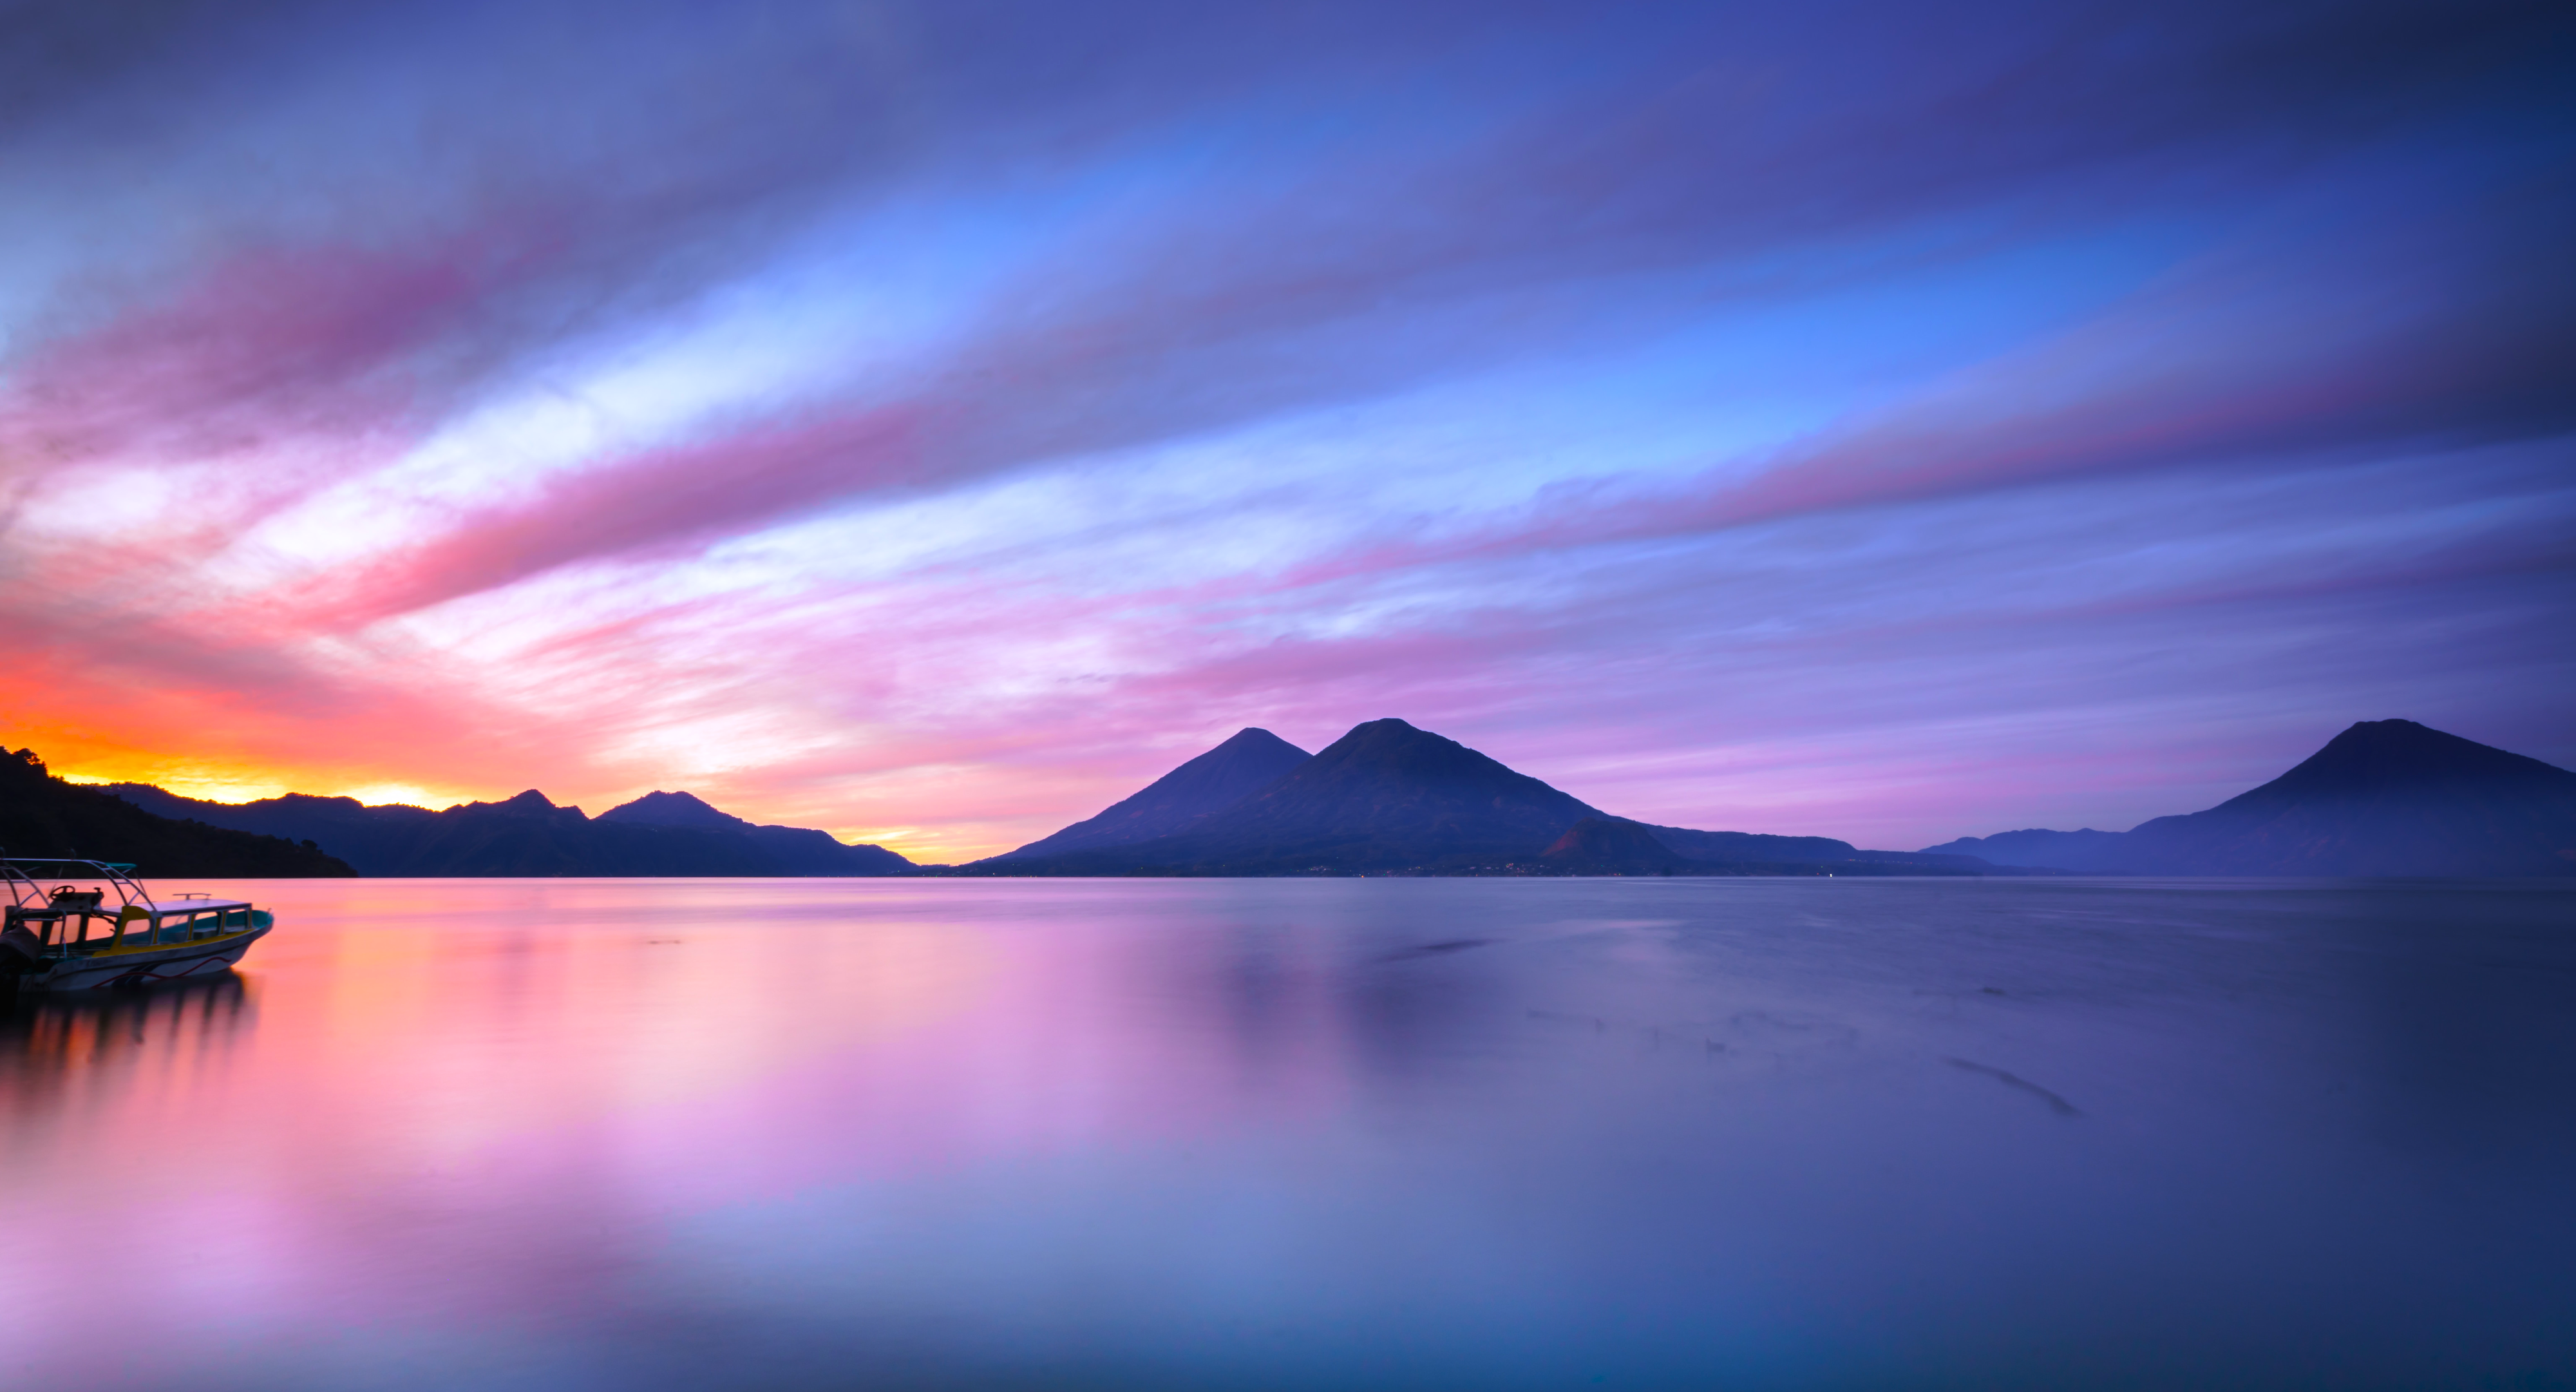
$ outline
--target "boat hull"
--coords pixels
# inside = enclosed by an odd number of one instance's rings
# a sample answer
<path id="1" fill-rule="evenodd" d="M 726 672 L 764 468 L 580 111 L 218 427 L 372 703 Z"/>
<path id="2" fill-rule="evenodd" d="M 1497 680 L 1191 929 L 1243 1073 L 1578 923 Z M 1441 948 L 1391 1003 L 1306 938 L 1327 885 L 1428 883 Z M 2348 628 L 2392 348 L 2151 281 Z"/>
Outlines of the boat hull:
<path id="1" fill-rule="evenodd" d="M 151 982 L 216 975 L 229 970 L 242 959 L 252 944 L 272 930 L 265 926 L 218 938 L 149 949 L 48 961 L 46 970 L 27 973 L 21 985 L 52 991 L 76 990 L 147 985 Z"/>

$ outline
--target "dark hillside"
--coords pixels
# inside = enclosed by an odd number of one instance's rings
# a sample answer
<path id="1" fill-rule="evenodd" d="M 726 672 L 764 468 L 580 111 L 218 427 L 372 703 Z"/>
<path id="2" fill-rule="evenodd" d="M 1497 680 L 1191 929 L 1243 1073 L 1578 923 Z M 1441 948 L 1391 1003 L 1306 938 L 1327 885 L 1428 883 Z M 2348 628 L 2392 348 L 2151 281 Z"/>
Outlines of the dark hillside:
<path id="1" fill-rule="evenodd" d="M 721 831 L 747 831 L 755 829 L 756 824 L 720 810 L 690 793 L 656 790 L 604 812 L 596 819 L 602 822 L 621 822 L 635 825 Z"/>
<path id="2" fill-rule="evenodd" d="M 2125 833 L 2097 831 L 2089 828 L 2070 832 L 2030 829 L 1963 838 L 1926 849 L 1926 853 L 1975 856 L 2000 865 L 2045 867 L 2080 872 L 2117 872 L 2129 869 L 2126 858 L 2128 844 Z"/>
<path id="3" fill-rule="evenodd" d="M 2358 722 L 2283 776 L 2202 813 L 2155 819 L 2129 832 L 2129 846 L 2144 869 L 2190 874 L 2494 876 L 2576 874 L 2576 773 L 2407 721 Z"/>
<path id="4" fill-rule="evenodd" d="M 1194 822 L 1180 835 L 1045 856 L 1020 852 L 960 868 L 966 874 L 1051 875 L 1165 874 L 1235 876 L 1406 872 L 1431 874 L 1960 875 L 1995 873 L 1994 867 L 1972 857 L 1860 851 L 1840 840 L 1658 827 L 1609 816 L 1557 789 L 1464 746 L 1394 718 L 1365 723 L 1266 787 Z"/>
<path id="5" fill-rule="evenodd" d="M 427 809 L 402 805 L 368 806 L 348 797 L 322 797 L 294 793 L 242 804 L 215 803 L 186 798 L 148 784 L 110 784 L 102 789 L 157 816 L 197 820 L 212 825 L 299 841 L 310 839 L 366 876 L 399 873 L 384 867 L 398 862 L 412 842 L 428 832 L 438 814 Z"/>
<path id="6" fill-rule="evenodd" d="M 682 793 L 655 793 L 592 820 L 576 807 L 559 807 L 534 789 L 500 802 L 463 804 L 438 811 L 406 806 L 367 806 L 350 799 L 295 794 L 238 805 L 198 802 L 146 785 L 113 785 L 117 795 L 147 810 L 193 817 L 208 823 L 314 841 L 370 876 L 873 876 L 908 872 L 911 863 L 881 847 L 844 845 L 820 830 L 754 826 Z"/>
<path id="7" fill-rule="evenodd" d="M 1462 745 L 1393 718 L 1364 723 L 1277 781 L 1195 824 L 1184 834 L 1071 856 L 1024 859 L 1030 867 L 982 862 L 1001 873 L 1122 873 L 1136 866 L 1204 874 L 1261 874 L 1450 868 L 1476 863 L 1532 859 L 1579 820 L 1605 815 L 1572 797 Z"/>
<path id="8" fill-rule="evenodd" d="M 599 815 L 599 824 L 643 826 L 729 835 L 749 842 L 770 868 L 757 873 L 795 877 L 870 877 L 909 873 L 914 867 L 905 857 L 878 846 L 848 844 L 819 829 L 753 823 L 720 810 L 689 793 L 656 791 Z"/>
<path id="9" fill-rule="evenodd" d="M 80 857 L 134 863 L 137 875 L 239 878 L 337 877 L 356 874 L 348 864 L 306 843 L 155 815 L 98 788 L 67 783 L 51 776 L 37 754 L 24 749 L 0 756 L 0 851 L 27 857 Z"/>
<path id="10" fill-rule="evenodd" d="M 2001 863 L 2107 873 L 2251 876 L 2576 876 L 2576 773 L 2402 719 L 2355 723 L 2284 775 L 2204 812 L 2153 819 L 2126 833 L 2027 830 L 1949 842 L 1934 851 L 1967 851 Z"/>
<path id="11" fill-rule="evenodd" d="M 994 859 L 1028 858 L 1132 844 L 1182 832 L 1194 823 L 1265 788 L 1307 762 L 1313 756 L 1264 729 L 1246 728 L 1212 749 L 1180 765 L 1144 789 L 1100 813 Z"/>
<path id="12" fill-rule="evenodd" d="M 1674 850 L 1645 825 L 1619 818 L 1586 818 L 1578 821 L 1536 858 L 1545 868 L 1557 873 L 1595 875 L 1669 875 L 1690 872 L 1692 861 Z"/>

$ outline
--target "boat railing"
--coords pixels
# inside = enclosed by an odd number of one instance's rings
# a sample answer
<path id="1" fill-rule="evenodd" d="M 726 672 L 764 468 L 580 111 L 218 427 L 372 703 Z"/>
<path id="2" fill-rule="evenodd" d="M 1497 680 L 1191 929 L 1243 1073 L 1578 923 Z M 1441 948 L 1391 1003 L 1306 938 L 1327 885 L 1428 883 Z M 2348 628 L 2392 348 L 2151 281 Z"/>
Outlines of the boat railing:
<path id="1" fill-rule="evenodd" d="M 46 898 L 43 883 L 77 880 L 105 880 L 119 896 L 119 908 L 138 905 L 155 914 L 159 910 L 148 891 L 133 877 L 134 864 L 82 858 L 27 857 L 0 855 L 0 874 L 5 874 L 16 902 L 25 904 L 30 896 L 40 900 Z M 76 869 L 38 869 L 34 867 L 80 867 Z"/>
<path id="2" fill-rule="evenodd" d="M 161 911 L 148 892 L 132 875 L 132 863 L 65 857 L 23 857 L 0 854 L 0 882 L 9 889 L 11 908 L 42 911 L 54 907 L 58 889 L 50 893 L 46 887 L 76 880 L 104 881 L 117 893 L 118 907 L 112 914 L 105 909 L 103 892 L 95 904 L 85 903 L 76 908 L 82 919 L 81 943 L 88 942 L 87 919 L 93 914 L 115 920 L 112 939 L 121 940 L 127 923 L 136 918 L 156 925 Z M 47 944 L 66 952 L 74 945 L 68 941 Z"/>

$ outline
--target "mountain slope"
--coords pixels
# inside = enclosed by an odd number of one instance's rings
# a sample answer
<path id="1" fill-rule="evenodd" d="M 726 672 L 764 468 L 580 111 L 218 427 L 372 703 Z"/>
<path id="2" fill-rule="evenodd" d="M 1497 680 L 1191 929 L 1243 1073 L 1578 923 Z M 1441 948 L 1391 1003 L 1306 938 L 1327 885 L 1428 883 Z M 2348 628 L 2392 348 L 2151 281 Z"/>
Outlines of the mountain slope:
<path id="1" fill-rule="evenodd" d="M 1532 857 L 1584 818 L 1605 815 L 1574 798 L 1457 743 L 1394 718 L 1364 723 L 1268 786 L 1194 823 L 1187 832 L 1123 846 L 1057 856 L 1019 858 L 1021 865 L 980 864 L 1009 873 L 1120 873 L 1132 867 L 1165 868 L 1188 873 L 1265 874 L 1325 868 L 1341 871 L 1411 868 Z"/>
<path id="2" fill-rule="evenodd" d="M 1543 866 L 1567 874 L 1671 874 L 1690 863 L 1645 825 L 1619 818 L 1586 818 L 1578 821 L 1536 858 Z"/>
<path id="3" fill-rule="evenodd" d="M 1967 850 L 2002 862 L 2081 870 L 2117 870 L 2147 874 L 2376 876 L 2516 876 L 2576 874 L 2576 773 L 2403 720 L 2356 723 L 2284 775 L 2203 812 L 2153 819 L 2126 833 L 2025 831 L 1948 843 L 1934 851 Z"/>
<path id="4" fill-rule="evenodd" d="M 1845 841 L 1823 837 L 1803 837 L 1735 832 L 1716 832 L 1650 825 L 1646 828 L 1660 842 L 1690 860 L 1732 863 L 1792 863 L 1841 861 L 1864 856 L 1912 858 L 1901 853 L 1861 852 Z"/>
<path id="5" fill-rule="evenodd" d="M 747 820 L 721 811 L 690 793 L 655 790 L 603 813 L 595 820 L 603 822 L 621 822 L 639 825 L 722 831 L 749 831 L 756 826 Z"/>
<path id="6" fill-rule="evenodd" d="M 2046 867 L 2074 871 L 2120 871 L 2128 868 L 2124 852 L 2128 844 L 2125 833 L 2086 829 L 2071 832 L 2029 829 L 1994 834 L 1986 837 L 1966 837 L 1926 849 L 1926 853 L 1976 856 L 2000 865 Z"/>
<path id="7" fill-rule="evenodd" d="M 878 876 L 905 873 L 914 867 L 905 857 L 878 846 L 847 844 L 818 829 L 759 824 L 725 813 L 691 794 L 655 791 L 599 815 L 598 823 L 656 827 L 732 835 L 748 840 L 771 867 L 758 873 L 782 876 Z"/>
<path id="8" fill-rule="evenodd" d="M 102 789 L 146 811 L 163 817 L 193 819 L 207 824 L 296 840 L 312 840 L 365 875 L 396 873 L 381 867 L 400 856 L 412 840 L 424 833 L 437 813 L 411 806 L 369 807 L 352 798 L 291 794 L 244 804 L 225 804 L 185 798 L 149 784 L 109 784 Z"/>
<path id="9" fill-rule="evenodd" d="M 119 784 L 108 790 L 148 812 L 318 843 L 369 876 L 748 876 L 881 875 L 907 872 L 910 862 L 879 847 L 844 845 L 820 830 L 754 826 L 684 794 L 660 794 L 704 810 L 684 825 L 666 820 L 674 803 L 640 799 L 644 810 L 590 819 L 577 807 L 559 807 L 534 789 L 500 802 L 462 804 L 439 811 L 407 806 L 370 807 L 349 799 L 290 794 L 236 806 L 182 798 L 150 785 Z"/>
<path id="10" fill-rule="evenodd" d="M 135 806 L 106 791 L 56 780 L 31 750 L 0 754 L 0 850 L 22 857 L 84 857 L 133 863 L 139 875 L 243 878 L 340 877 L 356 873 L 350 866 L 307 843 L 157 815 Z"/>
<path id="11" fill-rule="evenodd" d="M 1605 815 L 1576 798 L 1451 740 L 1391 718 L 1364 723 L 1272 785 L 1207 819 L 1179 841 L 1197 860 L 1296 868 L 1302 862 L 1360 869 L 1383 869 L 1529 857 L 1585 818 Z"/>
<path id="12" fill-rule="evenodd" d="M 1247 728 L 1104 811 L 994 859 L 1027 858 L 1136 843 L 1182 832 L 1196 821 L 1270 785 L 1312 758 L 1307 752 L 1260 728 Z"/>
<path id="13" fill-rule="evenodd" d="M 1472 749 L 1394 718 L 1364 723 L 1272 784 L 1191 823 L 1183 833 L 1130 843 L 1051 854 L 1016 852 L 961 868 L 968 874 L 1053 875 L 1153 874 L 1258 875 L 1407 871 L 1424 873 L 1770 875 L 1984 874 L 1997 868 L 1965 856 L 1860 851 L 1840 840 L 1659 827 L 1612 816 Z"/>
<path id="14" fill-rule="evenodd" d="M 1581 875 L 1780 876 L 1967 876 L 2016 873 L 1969 856 L 1863 851 L 1837 839 L 1704 831 L 1654 826 L 1616 818 L 1581 820 L 1536 858 L 1535 867 L 1542 872 Z"/>
<path id="15" fill-rule="evenodd" d="M 2129 832 L 2129 848 L 2145 866 L 2174 873 L 2237 875 L 2519 875 L 2576 873 L 2576 773 L 2403 720 L 2357 723 L 2283 776 L 2202 813 L 2154 819 Z"/>

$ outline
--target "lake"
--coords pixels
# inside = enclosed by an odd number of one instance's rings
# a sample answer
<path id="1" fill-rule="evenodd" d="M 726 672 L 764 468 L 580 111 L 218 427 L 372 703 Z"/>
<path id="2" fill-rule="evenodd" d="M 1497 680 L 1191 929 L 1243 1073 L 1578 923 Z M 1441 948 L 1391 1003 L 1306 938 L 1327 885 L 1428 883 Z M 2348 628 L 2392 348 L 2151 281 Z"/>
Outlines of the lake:
<path id="1" fill-rule="evenodd" d="M 29 1388 L 1211 1388 L 2562 1387 L 2576 1384 L 2576 887 L 2533 882 L 1319 879 L 1230 881 L 300 881 L 160 886 L 241 891 L 279 914 L 237 978 L 147 993 L 19 1000 L 0 1035 L 0 1122 L 8 1195 L 0 1231 L 0 1382 Z"/>

